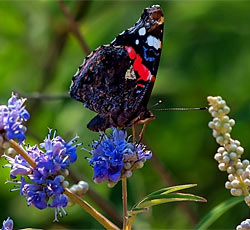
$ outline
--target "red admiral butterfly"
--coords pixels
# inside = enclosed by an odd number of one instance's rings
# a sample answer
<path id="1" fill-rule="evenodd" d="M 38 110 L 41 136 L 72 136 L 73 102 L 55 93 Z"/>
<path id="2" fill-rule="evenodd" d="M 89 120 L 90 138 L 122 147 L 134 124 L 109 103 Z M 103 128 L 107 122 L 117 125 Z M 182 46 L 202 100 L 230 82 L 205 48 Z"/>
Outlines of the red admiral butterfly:
<path id="1" fill-rule="evenodd" d="M 87 126 L 90 130 L 97 131 L 104 130 L 112 126 L 117 127 L 128 127 L 138 124 L 144 124 L 155 118 L 151 111 L 146 108 L 150 97 L 158 69 L 161 54 L 164 20 L 163 13 L 159 5 L 155 5 L 144 10 L 140 18 L 134 26 L 126 30 L 120 34 L 108 45 L 104 45 L 98 48 L 86 57 L 84 61 L 73 78 L 70 90 L 71 97 L 83 103 L 87 108 L 99 114 L 89 122 Z"/>

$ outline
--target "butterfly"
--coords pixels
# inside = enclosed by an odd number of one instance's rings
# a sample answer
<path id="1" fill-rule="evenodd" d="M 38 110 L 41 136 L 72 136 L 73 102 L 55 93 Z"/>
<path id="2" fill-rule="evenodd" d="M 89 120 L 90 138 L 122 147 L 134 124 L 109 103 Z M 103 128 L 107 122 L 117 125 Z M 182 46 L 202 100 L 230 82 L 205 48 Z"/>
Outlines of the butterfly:
<path id="1" fill-rule="evenodd" d="M 161 55 L 164 21 L 162 9 L 158 5 L 154 5 L 148 8 L 145 8 L 140 18 L 134 26 L 124 31 L 120 34 L 108 45 L 102 45 L 87 56 L 82 64 L 78 69 L 72 80 L 70 91 L 71 97 L 83 103 L 89 109 L 98 113 L 87 125 L 90 130 L 97 131 L 103 131 L 110 127 L 119 127 L 124 128 L 147 123 L 155 118 L 153 114 L 147 107 L 148 102 L 154 85 Z"/>

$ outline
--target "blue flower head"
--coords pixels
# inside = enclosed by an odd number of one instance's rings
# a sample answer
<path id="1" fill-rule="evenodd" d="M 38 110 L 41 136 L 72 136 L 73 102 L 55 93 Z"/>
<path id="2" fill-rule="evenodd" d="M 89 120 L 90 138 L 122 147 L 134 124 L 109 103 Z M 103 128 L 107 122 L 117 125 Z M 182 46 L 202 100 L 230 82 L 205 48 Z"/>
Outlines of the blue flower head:
<path id="1" fill-rule="evenodd" d="M 54 132 L 53 136 L 51 135 L 52 131 L 50 130 L 48 135 L 45 139 L 43 143 L 40 144 L 41 148 L 37 146 L 30 147 L 26 147 L 26 151 L 35 162 L 36 166 L 32 168 L 21 155 L 16 155 L 14 159 L 5 155 L 5 157 L 9 162 L 8 166 L 11 168 L 10 174 L 12 179 L 16 179 L 18 175 L 22 177 L 20 181 L 15 180 L 19 187 L 12 190 L 20 190 L 20 195 L 25 197 L 28 205 L 32 205 L 40 210 L 49 207 L 55 208 L 56 214 L 55 220 L 57 220 L 57 214 L 61 215 L 61 210 L 65 213 L 64 207 L 67 207 L 68 199 L 64 194 L 65 188 L 64 177 L 62 174 L 66 173 L 68 166 L 72 163 L 76 161 L 77 157 L 76 151 L 78 145 L 74 144 L 77 138 L 77 137 L 68 142 L 64 140 Z"/>
<path id="2" fill-rule="evenodd" d="M 8 106 L 4 105 L 0 105 L 0 135 L 4 136 L 7 139 L 17 139 L 19 143 L 23 142 L 25 140 L 25 136 L 26 128 L 22 123 L 30 118 L 30 116 L 28 112 L 23 105 L 26 100 L 25 98 L 18 99 L 16 94 L 12 93 L 12 97 L 10 98 L 8 102 Z"/>
<path id="3" fill-rule="evenodd" d="M 14 226 L 13 221 L 9 216 L 7 219 L 8 220 L 3 221 L 3 225 L 1 229 L 2 230 L 12 230 L 13 228 L 13 224 Z"/>
<path id="4" fill-rule="evenodd" d="M 87 160 L 89 160 L 89 164 L 94 168 L 94 174 L 93 178 L 96 183 L 101 183 L 107 180 L 110 184 L 114 184 L 117 182 L 123 177 L 128 177 L 132 175 L 132 171 L 137 168 L 142 167 L 142 165 L 146 160 L 151 158 L 152 154 L 151 151 L 145 150 L 145 146 L 141 144 L 137 144 L 130 142 L 125 130 L 120 130 L 116 128 L 112 128 L 112 132 L 108 135 L 104 134 L 101 137 L 99 141 L 95 141 L 92 145 L 92 150 L 88 151 L 93 156 Z"/>

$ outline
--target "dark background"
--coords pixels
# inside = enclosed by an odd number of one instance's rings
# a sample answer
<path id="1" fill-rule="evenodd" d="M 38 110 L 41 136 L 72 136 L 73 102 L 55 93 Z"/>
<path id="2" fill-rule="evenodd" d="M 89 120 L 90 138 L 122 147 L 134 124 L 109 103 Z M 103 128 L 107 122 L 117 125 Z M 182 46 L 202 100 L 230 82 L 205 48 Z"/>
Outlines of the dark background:
<path id="1" fill-rule="evenodd" d="M 246 1 L 94 1 L 69 1 L 65 3 L 77 20 L 83 37 L 91 50 L 103 44 L 108 44 L 115 36 L 135 23 L 144 8 L 154 4 L 160 4 L 165 14 L 165 26 L 162 56 L 155 86 L 149 104 L 149 108 L 160 99 L 164 102 L 160 107 L 200 107 L 208 105 L 205 98 L 209 95 L 221 95 L 232 109 L 230 116 L 237 121 L 232 133 L 233 138 L 240 140 L 246 151 L 243 158 L 250 158 L 247 151 L 250 147 L 250 84 L 249 80 L 250 70 L 250 3 Z M 210 210 L 219 203 L 231 197 L 230 192 L 223 187 L 228 175 L 219 171 L 213 157 L 217 147 L 207 123 L 211 119 L 207 111 L 170 112 L 155 112 L 157 119 L 148 125 L 143 142 L 147 144 L 156 157 L 146 163 L 144 168 L 136 171 L 129 181 L 129 207 L 146 194 L 165 186 L 192 183 L 198 183 L 197 187 L 187 191 L 207 198 L 208 203 L 188 203 L 184 207 L 176 203 L 166 204 L 155 207 L 148 213 L 138 216 L 135 223 L 136 229 L 189 229 Z M 70 33 L 66 19 L 56 1 L 0 1 L 0 103 L 5 104 L 13 91 L 29 97 L 38 92 L 44 95 L 67 95 L 72 77 L 86 55 L 74 35 Z M 30 98 L 26 104 L 32 116 L 28 123 L 27 143 L 34 144 L 40 142 L 45 136 L 49 127 L 58 130 L 58 134 L 68 140 L 76 134 L 80 135 L 80 140 L 86 146 L 99 135 L 88 130 L 85 126 L 95 114 L 71 98 L 63 97 L 57 100 L 39 100 Z M 57 224 L 53 223 L 53 210 L 38 210 L 33 207 L 27 207 L 25 199 L 16 192 L 8 192 L 12 185 L 4 183 L 9 176 L 9 170 L 0 168 L 0 222 L 10 216 L 14 219 L 15 229 L 28 227 L 43 228 L 74 229 L 101 228 L 94 219 L 77 205 L 66 208 L 69 214 Z M 85 159 L 88 154 L 80 149 L 78 160 L 71 168 L 80 179 L 87 177 L 91 188 L 115 206 L 116 210 L 121 213 L 121 184 L 111 189 L 104 184 L 97 185 L 92 182 L 92 170 Z M 243 220 L 249 217 L 249 209 L 242 203 L 235 207 L 220 218 L 211 228 L 222 229 L 233 229 Z M 86 196 L 87 200 L 107 216 L 92 198 Z M 1 159 L 0 164 L 4 165 L 5 161 Z"/>

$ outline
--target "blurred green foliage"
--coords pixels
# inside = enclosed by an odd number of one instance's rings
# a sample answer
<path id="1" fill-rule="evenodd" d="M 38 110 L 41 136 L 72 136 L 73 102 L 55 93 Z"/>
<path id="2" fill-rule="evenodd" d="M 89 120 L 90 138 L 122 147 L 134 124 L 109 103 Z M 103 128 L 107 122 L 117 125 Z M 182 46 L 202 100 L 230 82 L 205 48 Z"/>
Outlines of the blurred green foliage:
<path id="1" fill-rule="evenodd" d="M 162 57 L 157 78 L 150 102 L 149 107 L 161 99 L 164 103 L 160 107 L 200 107 L 208 105 L 205 98 L 209 95 L 222 95 L 232 109 L 231 116 L 237 121 L 232 133 L 233 138 L 239 139 L 246 150 L 244 157 L 249 159 L 250 141 L 250 80 L 250 3 L 246 1 L 182 1 L 66 1 L 67 5 L 73 14 L 78 14 L 78 25 L 91 50 L 101 45 L 109 43 L 115 36 L 135 23 L 145 7 L 154 4 L 161 4 L 166 17 Z M 0 103 L 5 103 L 13 91 L 25 96 L 37 92 L 48 95 L 64 95 L 69 89 L 72 77 L 85 56 L 76 38 L 68 32 L 67 22 L 56 1 L 0 1 Z M 149 213 L 138 216 L 134 226 L 138 229 L 191 229 L 194 225 L 189 216 L 191 209 L 194 219 L 199 220 L 212 208 L 221 202 L 231 197 L 229 191 L 223 187 L 228 175 L 217 170 L 217 164 L 213 157 L 217 146 L 206 123 L 211 119 L 207 111 L 171 112 L 155 112 L 157 119 L 148 125 L 144 140 L 153 151 L 173 180 L 175 184 L 198 183 L 197 187 L 190 192 L 207 198 L 208 203 L 190 203 L 188 212 L 178 204 L 167 204 L 155 207 Z M 47 133 L 47 127 L 58 129 L 58 134 L 67 139 L 77 134 L 86 147 L 98 134 L 87 130 L 86 125 L 94 113 L 86 109 L 79 103 L 72 99 L 59 100 L 40 100 L 28 99 L 27 106 L 32 115 L 28 125 L 28 134 L 27 143 L 34 144 L 42 140 Z M 25 227 L 69 229 L 101 228 L 95 220 L 77 206 L 67 208 L 69 215 L 56 224 L 52 222 L 53 210 L 38 210 L 33 207 L 27 207 L 25 200 L 15 192 L 8 192 L 12 185 L 3 183 L 9 178 L 8 169 L 1 169 L 0 174 L 0 222 L 10 216 L 14 219 L 16 229 Z M 137 171 L 129 181 L 129 203 L 130 207 L 145 195 L 167 185 L 153 161 L 148 161 L 143 169 Z M 80 178 L 83 176 L 89 178 L 90 186 L 121 210 L 121 192 L 120 183 L 110 190 L 105 184 L 97 185 L 91 181 L 92 171 L 85 159 L 87 153 L 79 150 L 79 159 L 72 169 Z M 221 217 L 212 227 L 218 229 L 234 229 L 242 220 L 247 218 L 249 211 L 245 204 L 241 203 Z M 5 161 L 1 159 L 0 164 L 4 165 Z M 91 204 L 95 205 L 94 201 L 88 199 Z"/>

